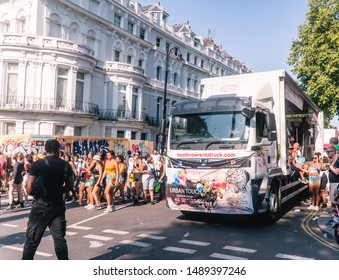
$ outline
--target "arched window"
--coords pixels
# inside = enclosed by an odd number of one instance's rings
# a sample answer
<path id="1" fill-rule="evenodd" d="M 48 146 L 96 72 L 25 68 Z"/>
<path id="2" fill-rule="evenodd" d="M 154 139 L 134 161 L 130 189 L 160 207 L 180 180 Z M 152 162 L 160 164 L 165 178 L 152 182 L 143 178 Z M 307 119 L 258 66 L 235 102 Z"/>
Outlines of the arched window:
<path id="1" fill-rule="evenodd" d="M 2 33 L 10 32 L 10 22 L 7 15 L 4 15 L 1 20 L 0 25 L 0 29 Z"/>
<path id="2" fill-rule="evenodd" d="M 17 32 L 22 34 L 26 33 L 26 16 L 25 16 L 23 11 L 19 11 L 19 13 L 17 15 L 16 24 L 16 28 Z"/>
<path id="3" fill-rule="evenodd" d="M 79 34 L 80 28 L 78 24 L 74 22 L 72 22 L 69 29 L 69 39 L 75 42 L 78 42 L 79 36 Z"/>
<path id="4" fill-rule="evenodd" d="M 95 49 L 96 34 L 93 30 L 89 30 L 87 33 L 87 46 L 93 49 L 94 51 Z"/>
<path id="5" fill-rule="evenodd" d="M 51 15 L 50 20 L 49 32 L 49 36 L 54 37 L 61 38 L 62 36 L 62 32 L 61 25 L 62 21 L 60 16 L 54 13 L 54 14 Z"/>

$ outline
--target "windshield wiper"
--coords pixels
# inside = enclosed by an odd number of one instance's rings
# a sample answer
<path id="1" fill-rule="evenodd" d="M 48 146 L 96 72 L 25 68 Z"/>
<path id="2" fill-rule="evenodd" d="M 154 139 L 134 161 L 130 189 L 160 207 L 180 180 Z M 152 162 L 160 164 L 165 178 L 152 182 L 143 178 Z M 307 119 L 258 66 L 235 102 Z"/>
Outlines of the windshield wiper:
<path id="1" fill-rule="evenodd" d="M 198 140 L 184 141 L 182 142 L 177 145 L 177 150 L 180 146 L 185 145 L 196 144 L 200 142 L 202 139 L 196 139 Z"/>
<path id="2" fill-rule="evenodd" d="M 228 149 L 234 149 L 235 145 L 234 144 L 230 145 L 226 145 L 228 144 L 231 144 L 232 142 L 228 140 L 217 140 L 219 141 L 214 141 L 208 142 L 205 148 L 206 151 L 208 147 L 214 144 L 227 144 L 225 145 L 219 145 L 219 148 Z"/>

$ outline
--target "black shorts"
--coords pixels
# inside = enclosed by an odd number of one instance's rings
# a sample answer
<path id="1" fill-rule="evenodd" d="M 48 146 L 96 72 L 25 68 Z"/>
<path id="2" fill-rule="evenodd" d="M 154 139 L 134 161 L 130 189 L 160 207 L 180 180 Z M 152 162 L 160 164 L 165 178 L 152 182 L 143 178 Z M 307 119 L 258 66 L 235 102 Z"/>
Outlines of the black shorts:
<path id="1" fill-rule="evenodd" d="M 321 179 L 320 190 L 325 190 L 328 182 L 328 178 L 324 172 L 323 175 L 322 174 Z"/>

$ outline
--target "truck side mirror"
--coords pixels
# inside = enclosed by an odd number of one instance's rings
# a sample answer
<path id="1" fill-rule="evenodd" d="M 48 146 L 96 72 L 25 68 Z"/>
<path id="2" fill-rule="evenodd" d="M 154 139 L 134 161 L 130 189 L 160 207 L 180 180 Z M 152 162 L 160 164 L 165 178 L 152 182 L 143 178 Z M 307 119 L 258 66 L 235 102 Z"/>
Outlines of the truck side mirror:
<path id="1" fill-rule="evenodd" d="M 255 113 L 255 110 L 254 109 L 244 108 L 243 107 L 241 114 L 242 112 L 242 115 L 249 119 L 252 119 Z"/>
<path id="2" fill-rule="evenodd" d="M 276 131 L 276 124 L 275 117 L 274 113 L 267 113 L 266 116 L 266 121 L 267 129 L 270 131 Z"/>

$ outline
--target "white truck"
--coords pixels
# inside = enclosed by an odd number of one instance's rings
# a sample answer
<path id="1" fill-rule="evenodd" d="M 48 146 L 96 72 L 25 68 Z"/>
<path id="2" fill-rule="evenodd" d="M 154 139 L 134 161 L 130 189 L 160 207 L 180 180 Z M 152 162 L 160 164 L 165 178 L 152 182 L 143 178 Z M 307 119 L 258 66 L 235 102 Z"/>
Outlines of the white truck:
<path id="1" fill-rule="evenodd" d="M 167 181 L 166 186 L 168 208 L 187 214 L 198 212 L 220 214 L 264 214 L 274 221 L 280 217 L 282 204 L 291 198 L 308 188 L 308 184 L 302 182 L 288 161 L 289 153 L 288 148 L 293 140 L 301 144 L 301 150 L 306 160 L 310 160 L 314 152 L 323 152 L 323 114 L 287 73 L 283 70 L 202 79 L 201 84 L 203 89 L 201 99 L 178 102 L 173 106 L 169 119 L 169 123 L 166 164 Z"/>

